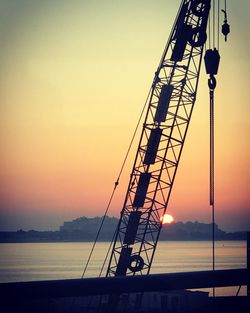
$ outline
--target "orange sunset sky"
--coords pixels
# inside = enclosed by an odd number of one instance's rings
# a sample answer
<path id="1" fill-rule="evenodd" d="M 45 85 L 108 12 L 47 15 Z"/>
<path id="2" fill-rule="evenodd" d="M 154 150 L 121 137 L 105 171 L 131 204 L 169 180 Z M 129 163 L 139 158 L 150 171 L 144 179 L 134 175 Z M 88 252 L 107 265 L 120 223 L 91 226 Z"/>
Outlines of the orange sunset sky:
<path id="1" fill-rule="evenodd" d="M 0 184 L 0 230 L 33 229 L 55 229 L 66 220 L 82 216 L 99 216 L 103 214 L 120 168 L 173 23 L 180 1 L 174 0 L 92 0 L 43 0 L 0 0 L 0 18 L 1 56 L 0 69 Z M 215 96 L 215 130 L 216 150 L 215 199 L 216 221 L 223 230 L 250 230 L 249 197 L 249 114 L 249 20 L 250 6 L 249 1 L 238 1 L 228 0 L 228 15 L 231 31 L 227 44 L 221 35 L 220 48 L 221 60 Z M 177 221 L 197 220 L 203 222 L 211 222 L 211 210 L 209 206 L 209 103 L 207 81 L 203 64 L 199 85 L 198 95 L 169 206 L 169 211 Z M 118 216 L 122 206 L 138 140 L 137 136 L 108 215 Z"/>

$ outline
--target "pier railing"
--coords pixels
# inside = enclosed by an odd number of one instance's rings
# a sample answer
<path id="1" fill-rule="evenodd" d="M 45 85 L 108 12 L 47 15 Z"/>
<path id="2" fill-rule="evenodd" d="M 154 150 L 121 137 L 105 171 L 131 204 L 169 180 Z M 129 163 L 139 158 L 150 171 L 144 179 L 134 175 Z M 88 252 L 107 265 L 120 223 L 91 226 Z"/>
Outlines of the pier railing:
<path id="1" fill-rule="evenodd" d="M 229 270 L 201 271 L 195 272 L 172 273 L 137 276 L 90 278 L 60 280 L 42 281 L 7 283 L 0 283 L 0 294 L 4 299 L 9 298 L 29 298 L 33 299 L 37 298 L 70 297 L 97 295 L 112 294 L 116 293 L 120 294 L 125 293 L 161 291 L 188 289 L 196 289 L 217 287 L 236 286 L 247 285 L 249 281 L 248 269 L 231 269 Z"/>

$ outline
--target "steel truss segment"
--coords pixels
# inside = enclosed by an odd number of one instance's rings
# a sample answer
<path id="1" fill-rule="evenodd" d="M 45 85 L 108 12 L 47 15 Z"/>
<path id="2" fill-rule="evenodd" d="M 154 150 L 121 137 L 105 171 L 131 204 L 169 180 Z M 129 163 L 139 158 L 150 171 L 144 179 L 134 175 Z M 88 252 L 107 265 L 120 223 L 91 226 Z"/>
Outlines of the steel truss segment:
<path id="1" fill-rule="evenodd" d="M 156 72 L 152 86 L 151 93 L 136 156 L 119 222 L 107 271 L 107 276 L 149 274 L 162 225 L 161 218 L 166 211 L 191 117 L 196 97 L 203 49 L 206 39 L 206 29 L 211 0 L 183 0 L 174 26 L 159 66 Z"/>

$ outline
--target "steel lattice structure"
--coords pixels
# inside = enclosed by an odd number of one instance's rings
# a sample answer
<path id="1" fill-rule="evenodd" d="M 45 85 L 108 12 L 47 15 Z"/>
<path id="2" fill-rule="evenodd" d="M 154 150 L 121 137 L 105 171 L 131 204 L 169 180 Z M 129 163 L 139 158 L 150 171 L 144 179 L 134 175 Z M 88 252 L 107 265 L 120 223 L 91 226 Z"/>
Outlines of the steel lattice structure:
<path id="1" fill-rule="evenodd" d="M 180 7 L 174 26 L 154 78 L 148 103 L 148 107 L 128 187 L 109 262 L 106 276 L 117 276 L 141 274 L 149 274 L 162 225 L 161 218 L 166 211 L 183 147 L 196 98 L 203 51 L 206 40 L 206 30 L 211 3 L 211 0 L 183 0 Z"/>

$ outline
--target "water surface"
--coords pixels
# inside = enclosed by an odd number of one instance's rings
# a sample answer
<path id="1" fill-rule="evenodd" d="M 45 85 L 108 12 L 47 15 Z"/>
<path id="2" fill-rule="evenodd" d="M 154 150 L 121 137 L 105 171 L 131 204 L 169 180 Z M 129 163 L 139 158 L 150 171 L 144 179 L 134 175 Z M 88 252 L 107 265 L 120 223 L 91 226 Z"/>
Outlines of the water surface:
<path id="1" fill-rule="evenodd" d="M 28 281 L 39 280 L 47 280 L 77 278 L 81 277 L 86 262 L 93 243 L 85 243 L 68 242 L 66 243 L 12 243 L 0 244 L 0 282 Z M 165 241 L 158 244 L 151 272 L 152 273 L 187 272 L 191 271 L 208 270 L 212 269 L 212 243 L 207 241 L 194 241 L 190 242 L 184 241 Z M 216 269 L 225 269 L 246 268 L 246 241 L 220 241 L 216 243 Z M 97 243 L 96 248 L 86 273 L 84 277 L 95 277 L 99 275 L 107 251 L 109 246 L 107 242 Z M 231 288 L 218 288 L 221 294 L 237 293 L 237 287 Z M 241 288 L 241 294 L 245 294 L 245 288 Z"/>

